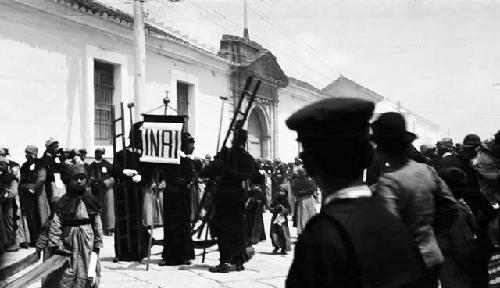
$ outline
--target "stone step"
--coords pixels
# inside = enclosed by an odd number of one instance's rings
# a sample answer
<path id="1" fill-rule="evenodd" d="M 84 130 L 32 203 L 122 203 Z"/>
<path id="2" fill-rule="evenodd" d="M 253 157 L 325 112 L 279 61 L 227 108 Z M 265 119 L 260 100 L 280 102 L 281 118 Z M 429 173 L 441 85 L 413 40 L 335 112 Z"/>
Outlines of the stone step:
<path id="1" fill-rule="evenodd" d="M 8 282 L 6 282 L 16 274 L 39 261 L 35 248 L 29 248 L 27 249 L 21 249 L 15 252 L 7 252 L 1 255 L 0 268 L 0 287 L 4 287 Z"/>

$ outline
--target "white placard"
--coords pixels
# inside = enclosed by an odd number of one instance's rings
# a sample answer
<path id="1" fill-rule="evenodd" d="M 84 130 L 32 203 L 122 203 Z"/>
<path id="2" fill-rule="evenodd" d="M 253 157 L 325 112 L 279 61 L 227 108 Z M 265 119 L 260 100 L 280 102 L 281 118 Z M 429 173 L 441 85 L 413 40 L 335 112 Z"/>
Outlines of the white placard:
<path id="1" fill-rule="evenodd" d="M 180 158 L 181 136 L 183 123 L 164 123 L 144 122 L 141 128 L 142 140 L 142 154 L 140 160 L 141 162 L 175 164 L 180 164 Z"/>

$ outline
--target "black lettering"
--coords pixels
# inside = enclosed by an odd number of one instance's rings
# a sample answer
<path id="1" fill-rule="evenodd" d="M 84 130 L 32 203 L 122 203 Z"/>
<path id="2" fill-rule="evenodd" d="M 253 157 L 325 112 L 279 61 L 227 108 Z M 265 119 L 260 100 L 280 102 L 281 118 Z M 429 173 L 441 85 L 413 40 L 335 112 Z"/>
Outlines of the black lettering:
<path id="1" fill-rule="evenodd" d="M 159 151 L 158 135 L 157 137 L 154 133 L 152 129 L 150 133 L 151 147 L 151 155 L 154 156 L 158 157 Z M 156 137 L 155 139 L 155 135 Z"/>
<path id="2" fill-rule="evenodd" d="M 172 151 L 173 147 L 172 136 L 172 131 L 170 130 L 168 130 L 169 138 L 169 148 L 168 157 L 171 158 L 172 158 Z"/>
<path id="3" fill-rule="evenodd" d="M 175 159 L 178 158 L 178 145 L 179 131 L 175 131 L 175 140 L 174 138 L 175 143 L 174 156 Z"/>
<path id="4" fill-rule="evenodd" d="M 149 141 L 148 137 L 149 129 L 145 129 L 143 133 L 144 133 L 144 139 L 143 143 L 145 143 L 145 147 L 144 151 L 145 149 L 144 155 L 148 156 L 149 152 Z"/>
<path id="5" fill-rule="evenodd" d="M 164 156 L 165 146 L 169 144 L 165 142 L 165 136 L 166 130 L 162 130 L 161 135 L 161 142 L 162 146 L 161 153 L 161 157 L 164 158 Z"/>

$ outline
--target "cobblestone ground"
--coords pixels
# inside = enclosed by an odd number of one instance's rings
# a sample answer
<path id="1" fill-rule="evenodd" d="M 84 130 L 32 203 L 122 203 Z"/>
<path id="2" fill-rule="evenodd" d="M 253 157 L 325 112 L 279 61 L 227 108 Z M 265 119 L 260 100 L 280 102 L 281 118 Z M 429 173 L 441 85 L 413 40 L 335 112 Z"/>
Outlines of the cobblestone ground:
<path id="1" fill-rule="evenodd" d="M 207 270 L 209 266 L 218 264 L 219 255 L 216 245 L 208 249 L 205 263 L 201 262 L 202 249 L 196 249 L 196 258 L 191 265 L 170 267 L 162 267 L 158 266 L 161 256 L 162 247 L 158 246 L 153 246 L 149 271 L 146 271 L 146 263 L 128 262 L 112 263 L 114 254 L 112 237 L 105 237 L 104 242 L 105 247 L 101 252 L 102 277 L 100 287 L 137 288 L 135 287 L 152 288 L 174 287 L 178 288 L 191 287 L 195 288 L 214 287 L 234 287 L 241 288 L 250 287 L 254 288 L 265 287 L 284 287 L 284 282 L 293 257 L 293 251 L 286 255 L 271 255 L 272 247 L 269 237 L 269 225 L 271 214 L 265 213 L 264 218 L 267 240 L 254 246 L 256 252 L 254 256 L 245 266 L 245 271 L 226 273 L 211 273 Z M 296 239 L 296 233 L 290 222 L 292 238 L 292 244 Z M 162 233 L 161 229 L 156 229 L 154 235 L 161 239 Z M 37 288 L 41 285 L 37 283 L 28 288 Z"/>

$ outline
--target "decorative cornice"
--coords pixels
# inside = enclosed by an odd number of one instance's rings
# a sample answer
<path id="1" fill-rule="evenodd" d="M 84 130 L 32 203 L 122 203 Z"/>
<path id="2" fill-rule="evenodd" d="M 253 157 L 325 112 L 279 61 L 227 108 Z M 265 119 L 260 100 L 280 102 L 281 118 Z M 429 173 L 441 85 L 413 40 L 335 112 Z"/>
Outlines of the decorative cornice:
<path id="1" fill-rule="evenodd" d="M 44 0 L 47 1 L 51 1 L 88 15 L 103 19 L 129 29 L 133 29 L 133 24 L 134 20 L 132 16 L 120 10 L 95 0 Z M 161 27 L 157 24 L 153 24 L 148 21 L 145 24 L 145 31 L 147 35 L 153 38 L 171 41 L 204 54 L 222 61 L 227 62 L 226 60 L 218 56 L 217 54 L 195 45 L 184 39 L 176 36 L 168 32 L 165 28 Z"/>

